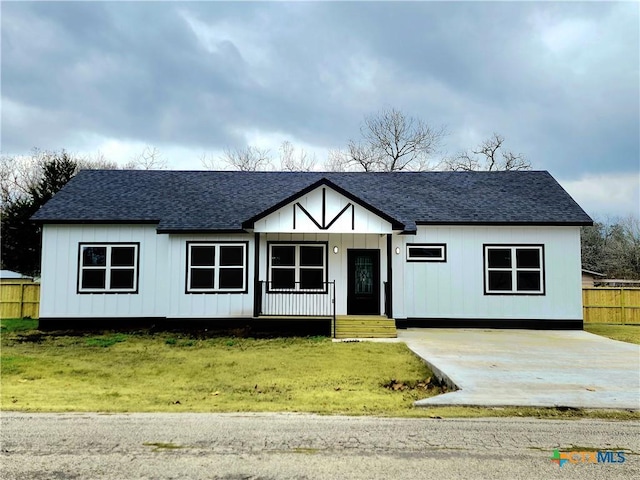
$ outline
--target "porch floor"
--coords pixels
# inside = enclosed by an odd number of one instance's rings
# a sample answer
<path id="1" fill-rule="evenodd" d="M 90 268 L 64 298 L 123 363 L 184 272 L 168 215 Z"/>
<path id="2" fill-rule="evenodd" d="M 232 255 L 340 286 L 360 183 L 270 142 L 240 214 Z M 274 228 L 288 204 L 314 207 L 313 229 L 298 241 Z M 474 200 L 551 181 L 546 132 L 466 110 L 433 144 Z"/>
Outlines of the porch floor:
<path id="1" fill-rule="evenodd" d="M 397 338 L 397 333 L 394 319 L 379 315 L 337 315 L 335 325 L 335 338 L 341 339 L 348 338 Z"/>

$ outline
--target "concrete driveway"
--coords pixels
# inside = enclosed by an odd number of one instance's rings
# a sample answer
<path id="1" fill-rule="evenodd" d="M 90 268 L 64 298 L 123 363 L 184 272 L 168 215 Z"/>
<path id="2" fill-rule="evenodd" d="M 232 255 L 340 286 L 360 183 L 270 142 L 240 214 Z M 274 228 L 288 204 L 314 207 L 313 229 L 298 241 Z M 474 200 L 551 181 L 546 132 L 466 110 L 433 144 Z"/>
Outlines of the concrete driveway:
<path id="1" fill-rule="evenodd" d="M 640 410 L 640 346 L 616 341 L 581 331 L 492 330 L 488 329 L 414 329 L 398 330 L 398 338 L 406 343 L 411 350 L 424 359 L 439 377 L 456 386 L 459 390 L 416 402 L 416 406 L 441 406 L 445 405 L 563 407 L 603 409 L 627 409 Z"/>

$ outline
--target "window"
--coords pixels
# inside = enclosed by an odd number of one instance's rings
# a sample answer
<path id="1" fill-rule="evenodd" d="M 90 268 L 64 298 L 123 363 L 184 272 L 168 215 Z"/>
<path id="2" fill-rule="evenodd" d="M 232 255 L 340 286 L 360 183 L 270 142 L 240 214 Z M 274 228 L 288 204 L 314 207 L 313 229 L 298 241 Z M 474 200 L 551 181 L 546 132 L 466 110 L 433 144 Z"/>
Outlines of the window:
<path id="1" fill-rule="evenodd" d="M 407 262 L 446 262 L 446 244 L 407 244 Z"/>
<path id="2" fill-rule="evenodd" d="M 269 290 L 293 290 L 297 291 L 320 290 L 325 290 L 327 255 L 327 244 L 281 244 L 269 243 Z"/>
<path id="3" fill-rule="evenodd" d="M 201 293 L 212 292 L 247 293 L 247 243 L 203 243 L 187 242 L 187 268 L 186 293 Z"/>
<path id="4" fill-rule="evenodd" d="M 542 245 L 527 245 L 519 246 L 497 245 L 485 245 L 484 250 L 485 272 L 485 294 L 544 294 L 544 250 Z"/>
<path id="5" fill-rule="evenodd" d="M 114 244 L 80 243 L 79 251 L 78 293 L 137 293 L 138 271 L 138 258 L 139 244 Z"/>

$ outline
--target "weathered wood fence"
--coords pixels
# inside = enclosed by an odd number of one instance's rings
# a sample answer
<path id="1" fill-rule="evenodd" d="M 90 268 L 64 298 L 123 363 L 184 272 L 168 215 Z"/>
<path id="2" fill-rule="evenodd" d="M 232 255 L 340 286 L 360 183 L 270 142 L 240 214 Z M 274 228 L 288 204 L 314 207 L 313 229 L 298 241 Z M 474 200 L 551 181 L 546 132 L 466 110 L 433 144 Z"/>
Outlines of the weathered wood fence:
<path id="1" fill-rule="evenodd" d="M 17 283 L 0 283 L 0 318 L 38 318 L 39 312 L 40 284 L 31 282 L 21 282 Z"/>
<path id="2" fill-rule="evenodd" d="M 583 288 L 583 317 L 585 323 L 637 324 L 640 324 L 640 288 L 589 287 L 591 288 Z"/>

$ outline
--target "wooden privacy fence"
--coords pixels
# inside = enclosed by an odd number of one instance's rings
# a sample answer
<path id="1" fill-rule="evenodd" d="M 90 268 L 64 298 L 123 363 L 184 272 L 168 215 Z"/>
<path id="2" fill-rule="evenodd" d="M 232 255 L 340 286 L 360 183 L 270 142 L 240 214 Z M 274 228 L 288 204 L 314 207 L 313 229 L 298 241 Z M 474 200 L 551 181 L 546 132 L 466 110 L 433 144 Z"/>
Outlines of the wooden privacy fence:
<path id="1" fill-rule="evenodd" d="M 583 288 L 583 317 L 585 323 L 637 324 L 640 324 L 640 288 L 622 288 L 600 287 L 594 287 L 592 288 Z"/>
<path id="2" fill-rule="evenodd" d="M 4 319 L 9 318 L 38 318 L 39 312 L 40 283 L 22 282 L 18 283 L 0 283 L 0 318 Z"/>

